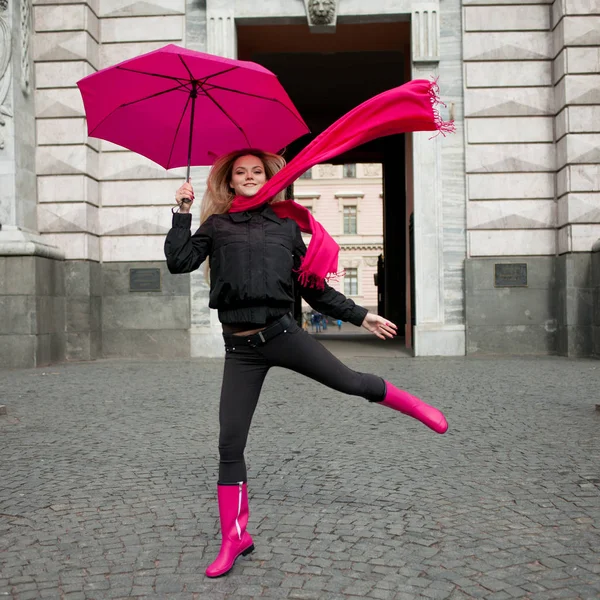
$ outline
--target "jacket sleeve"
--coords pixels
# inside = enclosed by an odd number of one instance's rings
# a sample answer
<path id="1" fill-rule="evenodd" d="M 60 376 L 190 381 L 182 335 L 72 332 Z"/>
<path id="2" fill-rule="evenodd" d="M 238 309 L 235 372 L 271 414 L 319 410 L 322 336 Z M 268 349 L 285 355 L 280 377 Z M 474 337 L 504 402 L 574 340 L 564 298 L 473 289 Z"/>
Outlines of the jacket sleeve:
<path id="1" fill-rule="evenodd" d="M 311 307 L 324 314 L 343 321 L 352 323 L 357 326 L 361 326 L 368 311 L 363 307 L 356 304 L 353 300 L 348 298 L 325 283 L 323 290 L 304 286 L 299 282 L 297 274 L 302 259 L 306 253 L 306 245 L 302 239 L 300 229 L 296 226 L 296 231 L 294 255 L 294 276 L 295 284 L 299 287 L 301 295 Z"/>
<path id="2" fill-rule="evenodd" d="M 192 216 L 188 214 L 174 213 L 171 230 L 167 234 L 164 246 L 164 250 L 169 271 L 174 274 L 181 273 L 186 273 L 196 270 L 210 254 L 212 246 L 212 236 L 213 232 L 212 217 L 208 218 L 192 236 L 190 231 Z"/>

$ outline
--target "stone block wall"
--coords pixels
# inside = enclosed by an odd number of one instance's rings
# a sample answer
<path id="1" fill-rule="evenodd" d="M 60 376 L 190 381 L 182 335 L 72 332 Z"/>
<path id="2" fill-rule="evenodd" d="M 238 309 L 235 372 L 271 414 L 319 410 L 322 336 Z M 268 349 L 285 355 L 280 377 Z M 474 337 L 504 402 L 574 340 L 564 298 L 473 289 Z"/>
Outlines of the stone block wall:
<path id="1" fill-rule="evenodd" d="M 185 275 L 172 275 L 167 271 L 166 262 L 118 263 L 103 263 L 102 268 L 102 303 L 101 312 L 102 334 L 102 355 L 106 358 L 118 357 L 177 358 L 190 357 L 190 277 Z M 130 290 L 130 268 L 155 268 L 160 270 L 161 292 L 134 292 Z"/>
<path id="2" fill-rule="evenodd" d="M 593 297 L 593 306 L 591 334 L 592 342 L 592 355 L 600 359 L 600 240 L 598 240 L 593 248 L 591 261 Z"/>
<path id="3" fill-rule="evenodd" d="M 65 324 L 65 297 L 64 262 L 38 256 L 0 256 L 0 365 L 8 368 L 41 366 L 64 360 L 66 343 Z"/>
<path id="4" fill-rule="evenodd" d="M 473 354 L 555 354 L 557 346 L 557 304 L 555 266 L 555 257 L 525 257 L 479 258 L 467 259 L 465 268 L 466 290 L 467 352 Z M 496 287 L 495 282 L 495 266 L 497 264 L 523 263 L 527 265 L 527 287 Z"/>
<path id="5" fill-rule="evenodd" d="M 99 262 L 85 261 L 65 261 L 65 279 L 66 313 L 65 327 L 66 337 L 66 360 L 94 360 L 102 356 L 101 339 L 101 305 L 102 301 L 101 276 L 101 266 Z"/>
<path id="6" fill-rule="evenodd" d="M 592 352 L 592 335 L 594 291 L 592 277 L 592 255 L 589 251 L 584 253 L 572 253 L 561 255 L 556 258 L 556 269 L 558 312 L 558 329 L 557 350 L 558 354 L 566 356 L 590 356 Z"/>

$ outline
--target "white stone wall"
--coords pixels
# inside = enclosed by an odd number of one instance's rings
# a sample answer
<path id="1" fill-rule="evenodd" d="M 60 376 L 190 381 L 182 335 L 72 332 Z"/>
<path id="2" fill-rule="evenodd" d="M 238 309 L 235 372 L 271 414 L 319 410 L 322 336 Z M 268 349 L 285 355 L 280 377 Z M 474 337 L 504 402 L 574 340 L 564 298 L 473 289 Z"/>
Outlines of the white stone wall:
<path id="1" fill-rule="evenodd" d="M 463 32 L 466 120 L 466 165 L 468 200 L 469 256 L 549 255 L 589 251 L 600 235 L 600 53 L 600 4 L 595 0 L 549 0 L 508 7 L 504 1 L 465 0 Z"/>
<path id="2" fill-rule="evenodd" d="M 555 127 L 557 182 L 557 224 L 558 228 L 557 249 L 559 254 L 574 252 L 590 252 L 593 245 L 600 237 L 600 3 L 596 0 L 555 0 L 552 6 L 551 18 L 553 41 L 553 80 L 555 95 Z"/>
<path id="3" fill-rule="evenodd" d="M 552 67 L 553 49 L 550 22 L 550 5 L 546 2 L 507 6 L 502 0 L 463 0 L 463 44 L 465 97 L 467 205 L 468 242 L 470 257 L 514 255 L 553 255 L 556 251 L 556 229 L 557 220 L 554 185 L 556 158 L 556 148 L 553 137 L 554 95 L 552 83 Z"/>
<path id="4" fill-rule="evenodd" d="M 87 137 L 82 99 L 76 85 L 77 80 L 97 70 L 170 43 L 185 44 L 185 0 L 149 0 L 142 3 L 134 0 L 88 0 L 83 2 L 34 0 L 35 60 L 37 134 L 38 212 L 39 228 L 45 239 L 63 250 L 67 259 L 84 259 L 107 262 L 163 260 L 164 236 L 170 227 L 170 212 L 174 191 L 184 176 L 184 169 L 166 171 L 147 159 L 107 142 Z"/>

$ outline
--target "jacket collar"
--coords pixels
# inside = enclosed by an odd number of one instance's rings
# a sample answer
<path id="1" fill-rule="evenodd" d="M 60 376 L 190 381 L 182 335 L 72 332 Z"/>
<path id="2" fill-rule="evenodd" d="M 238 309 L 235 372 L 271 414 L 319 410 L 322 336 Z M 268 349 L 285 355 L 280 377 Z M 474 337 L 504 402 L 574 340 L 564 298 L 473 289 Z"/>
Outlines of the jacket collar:
<path id="1" fill-rule="evenodd" d="M 271 207 L 267 202 L 259 207 L 252 211 L 248 211 L 233 213 L 229 213 L 230 218 L 235 222 L 242 222 L 247 221 L 251 219 L 253 213 L 260 213 L 263 217 L 268 219 L 274 222 L 279 224 L 283 223 L 283 220 L 275 214 Z"/>

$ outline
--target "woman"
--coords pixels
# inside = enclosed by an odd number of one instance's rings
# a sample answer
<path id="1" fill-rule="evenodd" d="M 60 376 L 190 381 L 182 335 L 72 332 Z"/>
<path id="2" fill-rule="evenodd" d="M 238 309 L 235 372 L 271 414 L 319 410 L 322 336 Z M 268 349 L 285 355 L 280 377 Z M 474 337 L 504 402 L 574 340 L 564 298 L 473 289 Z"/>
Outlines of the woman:
<path id="1" fill-rule="evenodd" d="M 201 226 L 195 234 L 190 234 L 191 216 L 189 212 L 195 196 L 191 184 L 185 183 L 176 191 L 176 201 L 179 207 L 164 245 L 170 273 L 185 273 L 197 269 L 205 259 L 210 258 L 210 307 L 217 309 L 222 323 L 226 354 L 220 402 L 220 415 L 218 499 L 222 539 L 219 555 L 206 571 L 206 576 L 215 577 L 228 573 L 239 555 L 246 555 L 254 549 L 252 538 L 246 530 L 249 514 L 244 451 L 251 422 L 265 376 L 272 366 L 284 367 L 300 373 L 341 392 L 365 398 L 371 402 L 386 406 L 418 419 L 438 433 L 444 433 L 448 426 L 441 412 L 377 376 L 354 371 L 345 366 L 309 334 L 297 325 L 291 315 L 294 299 L 294 287 L 298 286 L 303 297 L 315 310 L 366 329 L 382 339 L 393 338 L 397 330 L 396 325 L 377 315 L 370 313 L 323 282 L 313 286 L 299 275 L 307 250 L 295 219 L 278 217 L 278 204 L 283 200 L 281 192 L 267 202 L 252 210 L 233 212 L 234 201 L 245 201 L 255 196 L 270 178 L 284 166 L 283 158 L 266 152 L 248 150 L 228 154 L 215 163 L 209 175 L 201 209 Z"/>

